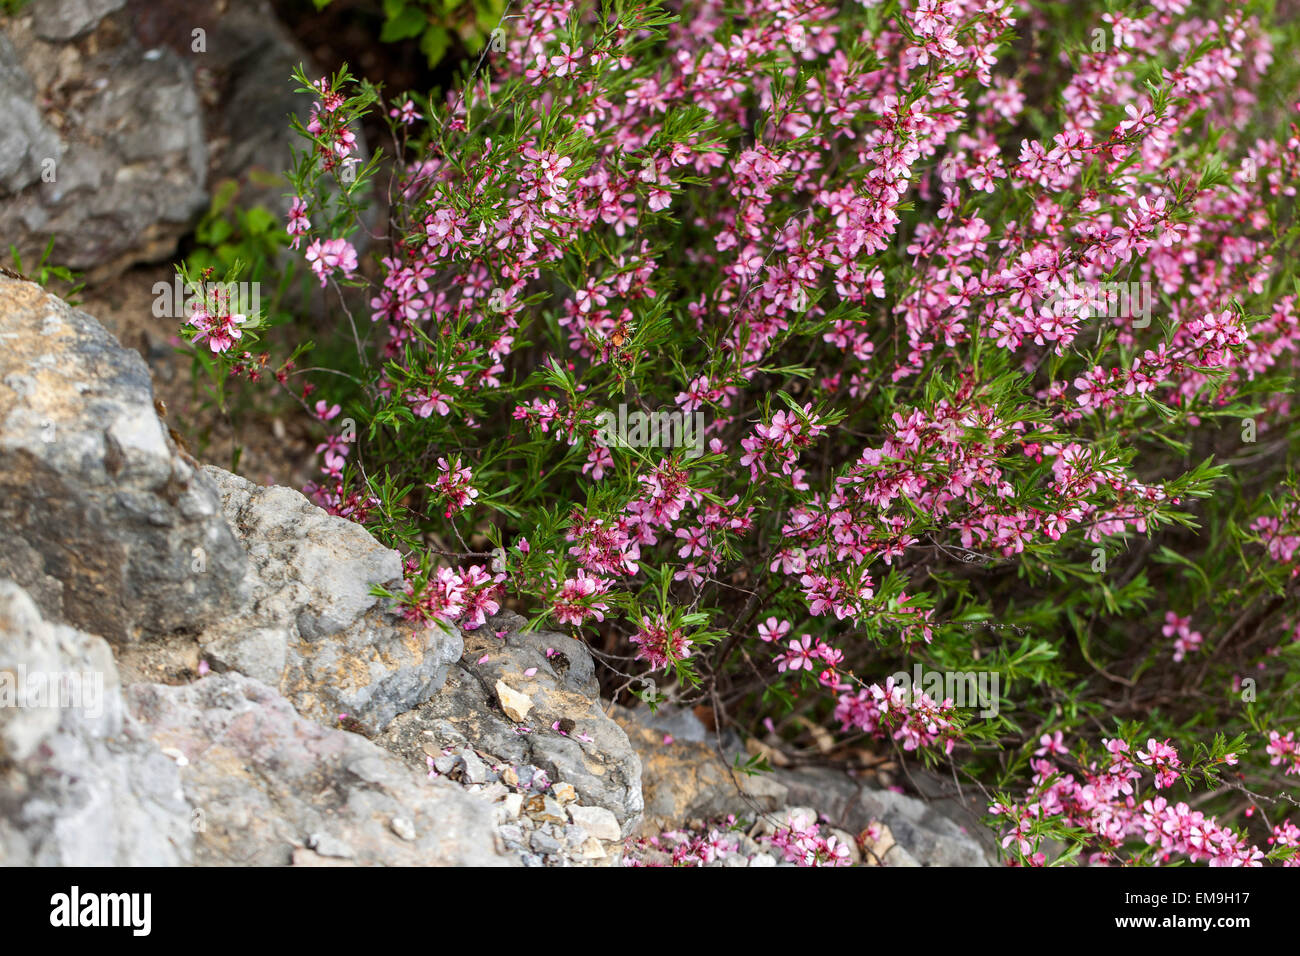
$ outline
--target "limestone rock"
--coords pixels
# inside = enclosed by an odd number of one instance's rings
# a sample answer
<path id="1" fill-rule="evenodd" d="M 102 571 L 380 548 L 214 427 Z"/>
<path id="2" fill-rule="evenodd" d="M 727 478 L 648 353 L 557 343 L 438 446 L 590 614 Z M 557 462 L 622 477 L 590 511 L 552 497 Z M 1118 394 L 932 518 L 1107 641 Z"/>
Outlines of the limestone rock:
<path id="1" fill-rule="evenodd" d="M 46 620 L 30 597 L 12 581 L 0 581 L 0 866 L 175 866 L 193 861 L 192 809 L 181 793 L 178 765 L 158 749 L 126 715 L 112 653 L 104 640 Z M 40 698 L 38 687 L 53 677 L 67 682 L 59 685 L 62 696 Z"/>
<path id="2" fill-rule="evenodd" d="M 553 632 L 522 632 L 523 618 L 505 611 L 477 630 L 464 632 L 464 654 L 449 672 L 446 686 L 426 703 L 396 718 L 376 741 L 415 764 L 424 765 L 426 743 L 447 747 L 468 745 L 507 764 L 536 766 L 545 770 L 552 782 L 571 783 L 583 805 L 603 807 L 612 812 L 625 836 L 634 830 L 642 812 L 641 763 L 622 729 L 602 710 L 592 657 L 581 642 Z M 522 727 L 503 713 L 497 691 L 498 681 L 531 700 L 532 706 Z"/>
<path id="3" fill-rule="evenodd" d="M 369 593 L 375 585 L 400 588 L 403 567 L 398 553 L 382 546 L 359 525 L 326 513 L 291 488 L 259 486 L 213 466 L 203 468 L 219 490 L 223 512 L 248 555 L 247 601 L 205 629 L 200 638 L 203 654 L 220 670 L 234 670 L 276 686 L 301 713 L 333 728 L 343 713 L 366 733 L 376 733 L 395 717 L 428 699 L 444 683 L 448 667 L 460 657 L 463 644 L 455 628 L 415 626 L 403 620 L 390 604 Z"/>
<path id="4" fill-rule="evenodd" d="M 185 797 L 198 812 L 201 825 L 195 835 L 194 858 L 196 863 L 216 865 L 279 865 L 309 861 L 298 852 L 306 847 L 319 857 L 368 865 L 509 865 L 512 861 L 496 852 L 490 804 L 453 784 L 426 779 L 360 736 L 323 727 L 296 714 L 288 702 L 264 684 L 241 675 L 225 673 L 184 686 L 134 685 L 126 693 L 131 712 L 158 746 L 178 749 L 188 760 L 178 771 Z"/>
<path id="5" fill-rule="evenodd" d="M 848 832 L 859 833 L 873 822 L 885 823 L 894 841 L 922 866 L 989 866 L 990 862 L 980 842 L 957 824 L 924 800 L 892 791 L 868 788 L 844 774 L 827 768 L 806 768 L 798 770 L 782 770 L 775 774 L 786 788 L 790 803 L 807 803 Z"/>
<path id="6" fill-rule="evenodd" d="M 766 831 L 798 810 L 811 820 L 823 818 L 826 835 L 834 834 L 849 847 L 855 860 L 859 849 L 856 837 L 875 823 L 882 834 L 865 848 L 871 850 L 862 861 L 867 865 L 904 866 L 988 866 L 991 856 L 976 835 L 963 829 L 935 803 L 887 790 L 872 789 L 843 771 L 830 768 L 781 768 L 769 773 L 747 775 L 733 769 L 732 760 L 744 751 L 737 740 L 724 738 L 725 761 L 713 745 L 704 742 L 703 728 L 687 713 L 662 709 L 656 714 L 619 708 L 615 714 L 641 758 L 646 832 L 674 829 L 691 820 L 717 820 L 733 814 L 742 819 L 756 820 Z M 665 727 L 673 728 L 672 741 L 665 744 Z"/>
<path id="7" fill-rule="evenodd" d="M 521 723 L 525 721 L 532 706 L 531 698 L 512 689 L 499 679 L 494 686 L 503 711 L 509 719 Z"/>
<path id="8" fill-rule="evenodd" d="M 0 86 L 0 98 L 40 108 L 40 125 L 33 128 L 30 110 L 23 104 L 0 152 L 0 172 L 5 188 L 0 198 L 0 217 L 26 263 L 39 257 L 50 237 L 55 238 L 54 261 L 78 269 L 119 271 L 133 263 L 166 258 L 206 205 L 207 149 L 192 64 L 170 49 L 145 47 L 130 31 L 121 0 L 36 0 L 29 13 L 5 21 L 0 59 L 7 64 Z M 6 175 L 3 166 L 10 157 L 21 157 L 17 168 Z M 94 31 L 96 43 L 80 46 L 81 38 Z"/>
<path id="9" fill-rule="evenodd" d="M 787 789 L 769 775 L 747 775 L 735 769 L 731 761 L 739 750 L 738 744 L 728 754 L 728 761 L 723 760 L 712 743 L 706 742 L 702 727 L 689 713 L 662 711 L 655 715 L 617 707 L 614 717 L 624 729 L 641 759 L 646 826 L 653 830 L 675 828 L 688 819 L 707 819 L 721 817 L 734 812 L 751 817 L 756 810 L 774 810 L 785 802 Z M 664 721 L 670 721 L 683 735 L 672 734 L 672 743 L 665 744 Z"/>
<path id="10" fill-rule="evenodd" d="M 45 613 L 119 645 L 196 630 L 230 604 L 239 602 L 247 561 L 223 518 L 214 484 L 174 444 L 156 412 L 149 373 L 138 354 L 123 347 L 94 320 L 33 284 L 0 276 L 0 528 L 0 570 L 24 582 Z"/>
<path id="11" fill-rule="evenodd" d="M 85 35 L 95 28 L 104 16 L 124 7 L 126 0 L 35 0 L 31 7 L 36 35 L 43 39 L 61 41 L 75 39 Z"/>

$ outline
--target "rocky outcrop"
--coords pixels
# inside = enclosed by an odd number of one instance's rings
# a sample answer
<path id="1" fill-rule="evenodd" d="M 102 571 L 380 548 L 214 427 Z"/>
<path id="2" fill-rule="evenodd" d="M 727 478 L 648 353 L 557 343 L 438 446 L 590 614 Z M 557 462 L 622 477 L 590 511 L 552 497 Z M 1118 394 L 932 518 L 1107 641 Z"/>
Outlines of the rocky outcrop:
<path id="1" fill-rule="evenodd" d="M 464 655 L 450 670 L 446 687 L 429 701 L 394 720 L 378 742 L 415 763 L 425 763 L 429 748 L 472 747 L 499 764 L 532 766 L 545 770 L 551 781 L 571 783 L 582 803 L 611 810 L 625 836 L 636 828 L 642 809 L 641 764 L 624 731 L 603 711 L 590 653 L 581 642 L 557 633 L 523 631 L 524 619 L 507 611 L 464 635 Z M 512 704 L 515 694 L 528 703 Z"/>
<path id="2" fill-rule="evenodd" d="M 896 843 L 922 866 L 989 866 L 985 848 L 968 831 L 926 801 L 894 791 L 869 788 L 843 773 L 827 768 L 804 768 L 778 771 L 774 776 L 787 790 L 786 800 L 791 804 L 812 806 L 821 815 L 847 833 L 861 833 L 873 823 L 885 824 Z"/>
<path id="3" fill-rule="evenodd" d="M 137 354 L 123 348 L 91 318 L 25 282 L 0 277 L 0 520 L 6 531 L 0 543 L 0 856 L 14 864 L 146 865 L 333 862 L 468 864 L 519 862 L 498 854 L 491 803 L 445 780 L 431 780 L 355 733 L 337 729 L 339 712 L 349 712 L 352 727 L 374 731 L 434 693 L 463 646 L 454 629 L 411 629 L 369 591 L 376 584 L 400 584 L 401 561 L 358 526 L 328 515 L 289 489 L 259 487 L 216 469 L 203 470 L 175 447 L 154 407 L 148 374 Z M 191 662 L 164 671 L 170 680 L 194 679 L 201 655 L 223 672 L 181 687 L 137 682 L 123 693 L 111 645 L 132 667 L 149 655 Z M 52 675 L 75 675 L 98 688 L 94 707 L 30 706 L 3 697 L 47 685 Z"/>
<path id="4" fill-rule="evenodd" d="M 310 58 L 276 20 L 267 0 L 232 0 L 215 7 L 176 0 L 34 0 L 0 24 L 0 110 L 7 120 L 0 132 L 0 216 L 26 264 L 38 259 L 50 237 L 55 238 L 54 261 L 102 279 L 134 264 L 167 258 L 208 204 L 208 184 L 230 177 L 241 185 L 241 202 L 265 204 L 278 214 L 288 209 L 283 174 L 292 164 L 290 114 L 305 119 L 310 100 L 295 93 L 292 69 Z"/>
<path id="5" fill-rule="evenodd" d="M 29 596 L 13 582 L 0 580 L 0 865 L 81 866 L 172 866 L 193 861 L 190 804 L 184 799 L 176 765 L 146 737 L 125 711 L 112 653 L 104 640 L 46 620 Z"/>
<path id="6" fill-rule="evenodd" d="M 0 126 L 0 193 L 14 194 L 39 181 L 46 159 L 57 165 L 64 149 L 56 132 L 44 119 L 36 104 L 35 84 L 18 63 L 16 51 L 12 43 L 4 34 L 0 34 L 0 109 L 8 120 Z"/>
<path id="7" fill-rule="evenodd" d="M 398 553 L 383 547 L 359 525 L 328 514 L 291 488 L 258 486 L 218 468 L 203 469 L 219 489 L 223 512 L 248 556 L 247 601 L 205 628 L 200 638 L 201 651 L 218 670 L 235 670 L 277 687 L 301 713 L 332 727 L 346 714 L 350 725 L 373 735 L 395 717 L 429 699 L 445 682 L 449 666 L 460 658 L 463 646 L 459 630 L 442 626 L 413 626 L 370 591 L 376 586 L 401 589 L 402 563 Z"/>
<path id="8" fill-rule="evenodd" d="M 0 277 L 0 514 L 7 533 L 0 541 L 0 572 L 25 587 L 46 613 L 123 646 L 180 634 L 193 635 L 215 668 L 239 671 L 281 689 L 302 713 L 332 727 L 343 712 L 370 733 L 435 693 L 462 649 L 460 633 L 450 628 L 413 628 L 369 592 L 374 585 L 400 585 L 401 559 L 353 523 L 330 516 L 288 488 L 262 488 L 216 468 L 201 468 L 176 448 L 156 412 L 148 373 L 137 354 L 120 346 L 98 323 L 31 284 Z"/>
<path id="9" fill-rule="evenodd" d="M 745 774 L 720 758 L 714 742 L 705 735 L 703 726 L 688 711 L 662 712 L 655 715 L 616 708 L 615 717 L 641 758 L 645 823 L 648 830 L 670 829 L 689 819 L 709 820 L 736 813 L 752 818 L 756 813 L 776 811 L 785 802 L 786 790 L 765 774 Z M 734 753 L 739 753 L 738 743 L 730 740 Z"/>
<path id="10" fill-rule="evenodd" d="M 78 39 L 90 33 L 106 15 L 121 9 L 127 0 L 45 0 L 32 4 L 33 27 L 37 36 L 44 40 L 65 41 Z"/>
<path id="11" fill-rule="evenodd" d="M 186 686 L 134 685 L 127 692 L 129 706 L 154 743 L 177 760 L 182 790 L 194 809 L 194 862 L 210 865 L 316 863 L 322 858 L 362 865 L 505 865 L 514 861 L 497 852 L 489 804 L 453 784 L 423 777 L 357 734 L 327 729 L 298 715 L 287 701 L 261 682 L 234 674 L 211 677 Z"/>
<path id="12" fill-rule="evenodd" d="M 185 686 L 138 684 L 121 689 L 111 650 L 103 640 L 45 620 L 27 594 L 10 581 L 0 581 L 0 865 L 128 866 L 318 864 L 325 861 L 363 865 L 508 865 L 519 860 L 499 853 L 490 804 L 452 783 L 428 779 L 360 736 L 323 727 L 296 714 L 290 704 L 267 686 L 239 675 L 216 675 Z"/>
<path id="13" fill-rule="evenodd" d="M 292 131 L 288 117 L 295 116 L 305 125 L 309 120 L 310 98 L 298 92 L 292 71 L 301 64 L 314 77 L 309 55 L 278 20 L 269 0 L 230 0 L 218 14 L 197 10 L 191 0 L 132 0 L 128 7 L 135 30 L 143 43 L 168 46 L 182 56 L 193 51 L 193 28 L 206 29 L 204 54 L 193 56 L 203 106 L 211 182 L 229 179 L 238 182 L 241 205 L 262 204 L 280 216 L 287 215 L 292 195 L 284 175 L 293 165 L 293 147 L 306 148 Z M 356 128 L 358 144 L 364 144 L 364 133 Z"/>
<path id="14" fill-rule="evenodd" d="M 29 283 L 0 276 L 0 528 L 0 573 L 27 586 L 46 614 L 120 645 L 197 629 L 196 625 L 238 599 L 248 562 L 223 518 L 215 486 L 174 443 L 156 413 L 149 374 L 138 354 L 124 348 L 92 318 Z"/>
<path id="15" fill-rule="evenodd" d="M 168 256 L 206 204 L 207 156 L 199 100 L 191 66 L 170 49 L 143 47 L 129 31 L 121 3 L 39 0 L 5 25 L 0 57 L 8 65 L 0 93 L 21 104 L 21 114 L 30 120 L 30 107 L 40 111 L 39 127 L 26 122 L 11 129 L 6 152 L 23 158 L 3 181 L 7 195 L 0 196 L 0 214 L 26 263 L 40 257 L 49 238 L 55 238 L 54 261 L 74 268 L 119 270 L 134 263 Z"/>

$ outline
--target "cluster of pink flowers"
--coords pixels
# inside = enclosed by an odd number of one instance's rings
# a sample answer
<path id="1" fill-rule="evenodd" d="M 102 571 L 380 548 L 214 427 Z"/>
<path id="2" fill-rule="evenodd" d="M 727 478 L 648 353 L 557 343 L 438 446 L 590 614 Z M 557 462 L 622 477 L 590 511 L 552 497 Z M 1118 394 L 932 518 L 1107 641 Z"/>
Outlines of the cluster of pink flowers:
<path id="1" fill-rule="evenodd" d="M 629 639 L 637 648 L 636 658 L 647 662 L 652 670 L 665 669 L 671 667 L 676 662 L 690 658 L 692 641 L 686 638 L 682 628 L 673 626 L 662 613 L 652 620 L 648 615 L 641 618 L 641 628 Z"/>
<path id="2" fill-rule="evenodd" d="M 478 497 L 479 492 L 473 486 L 473 476 L 470 468 L 463 465 L 460 457 L 456 457 L 450 465 L 445 458 L 439 457 L 438 462 L 439 475 L 433 483 L 428 483 L 427 487 L 433 492 L 437 500 L 443 502 L 445 506 L 444 517 L 449 518 L 465 509 Z"/>
<path id="3" fill-rule="evenodd" d="M 232 312 L 226 295 L 219 289 L 208 294 L 203 302 L 196 303 L 187 323 L 196 330 L 193 341 L 198 345 L 206 341 L 211 353 L 226 353 L 244 336 L 240 326 L 247 322 L 248 316 Z"/>
<path id="4" fill-rule="evenodd" d="M 749 467 L 751 478 L 756 479 L 774 469 L 789 478 L 795 490 L 809 490 L 804 478 L 804 470 L 794 467 L 801 449 L 808 447 L 827 430 L 825 425 L 819 423 L 810 404 L 806 404 L 799 412 L 778 411 L 774 414 L 770 423 L 756 425 L 753 436 L 742 439 L 741 446 L 745 453 L 741 456 L 740 465 Z"/>
<path id="5" fill-rule="evenodd" d="M 1300 508 L 1292 500 L 1287 502 L 1279 515 L 1264 515 L 1257 518 L 1252 522 L 1251 529 L 1259 534 L 1267 550 L 1268 555 L 1279 564 L 1291 566 L 1291 577 L 1300 576 L 1300 562 L 1297 558 L 1297 552 L 1300 552 Z"/>
<path id="6" fill-rule="evenodd" d="M 405 566 L 406 576 L 404 585 L 407 599 L 403 606 L 405 617 L 414 622 L 432 622 L 457 623 L 467 630 L 477 629 L 500 610 L 500 597 L 505 575 L 502 571 L 491 575 L 477 564 L 458 570 L 445 566 L 432 569 L 422 582 L 418 562 L 414 559 L 408 559 Z"/>
<path id="7" fill-rule="evenodd" d="M 836 670 L 844 658 L 843 653 L 820 639 L 815 640 L 808 635 L 802 635 L 789 641 L 786 649 L 775 656 L 778 672 L 806 670 L 810 672 L 817 672 L 819 683 L 828 688 L 835 689 L 839 688 L 841 682 Z"/>
<path id="8" fill-rule="evenodd" d="M 243 334 L 239 326 L 246 321 L 246 316 L 228 313 L 215 315 L 206 308 L 198 307 L 191 316 L 189 322 L 198 332 L 194 339 L 197 344 L 206 340 L 212 353 L 220 353 L 230 350 Z"/>
<path id="9" fill-rule="evenodd" d="M 343 120 L 343 115 L 340 111 L 347 100 L 328 78 L 321 77 L 313 86 L 322 99 L 312 104 L 306 130 L 315 138 L 317 152 L 321 159 L 321 166 L 327 172 L 343 167 L 350 167 L 360 162 L 360 157 L 353 154 L 357 152 L 357 136 Z"/>
<path id="10" fill-rule="evenodd" d="M 1190 617 L 1180 617 L 1171 611 L 1166 613 L 1166 622 L 1162 629 L 1164 637 L 1175 637 L 1174 643 L 1173 660 L 1177 663 L 1182 662 L 1187 654 L 1199 650 L 1203 642 L 1203 636 L 1197 631 L 1190 630 Z"/>
<path id="11" fill-rule="evenodd" d="M 295 250 L 299 248 L 302 237 L 310 231 L 311 222 L 307 214 L 308 206 L 300 196 L 293 196 L 288 214 L 288 222 L 286 228 L 287 233 L 293 237 L 289 247 Z"/>
<path id="12" fill-rule="evenodd" d="M 347 240 L 340 238 L 323 241 L 319 239 L 313 240 L 305 252 L 305 257 L 314 273 L 319 277 L 321 287 L 326 286 L 328 279 L 337 271 L 341 271 L 346 277 L 356 271 L 358 263 L 355 249 Z"/>
<path id="13" fill-rule="evenodd" d="M 881 739 L 891 738 L 902 743 L 903 749 L 909 751 L 940 745 L 944 753 L 951 753 L 961 735 L 960 728 L 953 718 L 956 706 L 949 698 L 938 703 L 920 689 L 897 685 L 892 676 L 882 684 L 876 683 L 853 692 L 848 684 L 841 685 L 835 715 L 844 730 L 861 731 Z"/>
<path id="14" fill-rule="evenodd" d="M 1266 749 L 1272 766 L 1285 765 L 1285 774 L 1300 774 L 1300 746 L 1295 739 L 1295 732 L 1288 732 L 1284 737 L 1277 731 L 1271 731 Z"/>
<path id="15" fill-rule="evenodd" d="M 1165 789 L 1177 782 L 1182 764 L 1177 751 L 1166 741 L 1148 740 L 1146 749 L 1131 757 L 1129 745 L 1121 739 L 1106 739 L 1101 742 L 1110 756 L 1105 766 L 1092 761 L 1081 769 L 1081 779 L 1046 758 L 1032 760 L 1034 793 L 1026 803 L 1017 805 L 993 804 L 989 812 L 1006 819 L 1008 826 L 1001 845 L 1016 849 L 1031 866 L 1046 863 L 1045 853 L 1037 847 L 1036 831 L 1049 820 L 1084 830 L 1093 848 L 1088 860 L 1095 865 L 1123 861 L 1126 846 L 1136 843 L 1156 848 L 1154 863 L 1166 863 L 1178 857 L 1215 866 L 1259 866 L 1264 853 L 1237 832 L 1183 802 L 1172 803 L 1161 795 L 1143 799 L 1138 789 L 1144 765 L 1155 775 L 1154 788 Z M 1058 742 L 1046 737 L 1055 755 L 1063 752 Z M 1221 761 L 1230 766 L 1237 763 L 1236 755 L 1226 754 Z"/>
<path id="16" fill-rule="evenodd" d="M 585 570 L 579 569 L 576 576 L 564 580 L 553 600 L 551 608 L 556 620 L 562 624 L 582 625 L 589 617 L 599 621 L 604 621 L 604 612 L 609 610 L 609 605 L 600 598 L 609 591 L 610 584 L 607 580 L 587 574 Z"/>
<path id="17" fill-rule="evenodd" d="M 785 823 L 776 829 L 770 839 L 771 845 L 781 853 L 785 861 L 795 863 L 801 866 L 847 866 L 852 864 L 850 847 L 834 835 L 828 837 L 821 835 L 819 823 L 796 811 L 791 813 Z"/>

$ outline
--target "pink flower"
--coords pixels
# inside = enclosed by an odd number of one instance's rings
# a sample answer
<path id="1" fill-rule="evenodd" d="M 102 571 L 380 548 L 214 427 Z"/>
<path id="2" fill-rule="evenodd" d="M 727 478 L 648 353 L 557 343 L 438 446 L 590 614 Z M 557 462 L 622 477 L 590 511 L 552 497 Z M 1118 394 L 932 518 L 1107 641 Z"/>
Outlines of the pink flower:
<path id="1" fill-rule="evenodd" d="M 306 250 L 305 257 L 320 280 L 320 286 L 325 287 L 328 279 L 337 270 L 341 270 L 345 275 L 350 275 L 357 269 L 357 257 L 355 249 L 345 239 L 337 238 L 323 241 L 318 239 L 313 241 Z"/>
<path id="2" fill-rule="evenodd" d="M 288 215 L 287 233 L 294 237 L 290 245 L 291 249 L 298 249 L 301 238 L 310 228 L 311 224 L 306 214 L 307 205 L 300 197 L 294 196 Z"/>
<path id="3" fill-rule="evenodd" d="M 479 492 L 472 486 L 473 476 L 470 468 L 462 464 L 461 459 L 457 456 L 450 465 L 445 458 L 439 458 L 437 462 L 440 474 L 434 482 L 425 484 L 445 506 L 444 517 L 449 518 L 465 509 L 478 497 Z"/>
<path id="4" fill-rule="evenodd" d="M 550 65 L 556 68 L 555 73 L 556 77 L 562 77 L 576 71 L 584 52 L 584 48 L 580 46 L 575 50 L 571 50 L 569 44 L 561 44 L 561 54 L 552 56 L 549 61 Z"/>
<path id="5" fill-rule="evenodd" d="M 395 107 L 389 110 L 389 116 L 397 120 L 404 125 L 411 125 L 417 120 L 423 118 L 422 114 L 418 113 L 412 100 L 407 99 L 400 108 Z"/>
<path id="6" fill-rule="evenodd" d="M 193 338 L 196 343 L 201 343 L 206 339 L 212 353 L 222 353 L 231 349 L 235 343 L 242 338 L 242 330 L 238 327 L 246 322 L 246 316 L 232 314 L 214 315 L 206 308 L 199 306 L 190 317 L 189 322 L 199 333 Z"/>
<path id="7" fill-rule="evenodd" d="M 692 641 L 686 638 L 681 628 L 671 626 L 663 615 L 653 618 L 642 616 L 640 630 L 629 639 L 637 646 L 637 659 L 647 661 L 653 670 L 668 668 L 678 661 L 690 659 Z"/>

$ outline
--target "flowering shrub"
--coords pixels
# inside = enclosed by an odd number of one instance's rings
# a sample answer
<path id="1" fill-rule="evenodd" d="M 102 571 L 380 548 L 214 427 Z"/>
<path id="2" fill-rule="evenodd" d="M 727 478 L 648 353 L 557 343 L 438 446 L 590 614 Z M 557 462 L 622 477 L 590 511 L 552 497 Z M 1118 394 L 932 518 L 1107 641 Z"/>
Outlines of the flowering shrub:
<path id="1" fill-rule="evenodd" d="M 312 326 L 333 357 L 328 371 L 281 366 L 280 383 L 343 410 L 325 425 L 320 478 L 305 490 L 322 508 L 360 522 L 407 555 L 406 614 L 475 628 L 503 605 L 585 638 L 605 667 L 607 693 L 711 707 L 717 719 L 778 748 L 810 750 L 829 727 L 846 757 L 860 741 L 952 767 L 986 801 L 1009 862 L 1284 862 L 1294 854 L 1295 695 L 1300 615 L 1292 386 L 1300 337 L 1293 275 L 1300 83 L 1293 57 L 1274 53 L 1300 30 L 1264 21 L 1265 2 L 1027 3 L 1004 0 L 867 0 L 832 8 L 803 0 L 543 2 L 505 11 L 502 50 L 485 49 L 445 99 L 384 93 L 347 72 L 301 83 L 314 102 L 287 232 L 329 295 L 336 321 Z M 917 663 L 938 672 L 999 676 L 992 716 L 894 680 Z M 248 346 L 251 325 L 209 318 L 199 333 L 233 363 Z M 389 121 L 393 146 L 363 163 L 353 130 L 372 111 Z M 797 857 L 843 859 L 813 828 L 781 837 Z M 362 218 L 377 195 L 384 215 Z"/>

